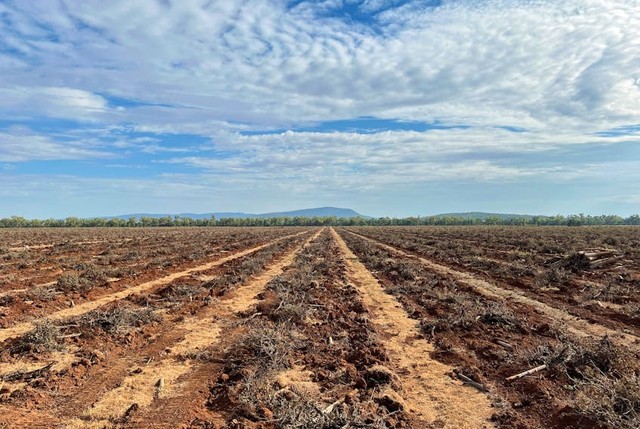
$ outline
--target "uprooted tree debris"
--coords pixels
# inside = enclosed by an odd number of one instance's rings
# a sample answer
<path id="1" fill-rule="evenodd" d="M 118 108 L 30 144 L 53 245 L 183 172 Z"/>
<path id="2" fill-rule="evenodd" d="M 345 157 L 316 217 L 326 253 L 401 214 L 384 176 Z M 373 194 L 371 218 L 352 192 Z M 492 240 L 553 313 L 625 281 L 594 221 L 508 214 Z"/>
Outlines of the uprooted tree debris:
<path id="1" fill-rule="evenodd" d="M 544 266 L 552 268 L 564 268 L 573 271 L 580 271 L 608 267 L 624 260 L 624 255 L 614 249 L 587 249 L 589 250 L 579 251 L 566 256 L 560 256 L 549 259 L 544 262 Z"/>

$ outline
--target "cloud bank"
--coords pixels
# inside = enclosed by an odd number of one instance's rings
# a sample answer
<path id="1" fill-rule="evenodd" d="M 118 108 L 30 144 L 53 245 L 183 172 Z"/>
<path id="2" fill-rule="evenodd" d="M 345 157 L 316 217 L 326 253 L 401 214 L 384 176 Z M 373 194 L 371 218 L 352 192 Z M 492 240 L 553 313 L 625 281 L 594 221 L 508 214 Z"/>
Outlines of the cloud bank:
<path id="1" fill-rule="evenodd" d="M 630 180 L 628 163 L 639 163 L 640 155 L 633 145 L 640 142 L 640 0 L 560 0 L 436 1 L 368 0 L 286 1 L 282 0 L 90 2 L 47 0 L 35 2 L 4 1 L 0 7 L 0 162 L 17 164 L 41 161 L 117 159 L 119 164 L 148 166 L 153 172 L 142 180 L 161 184 L 169 174 L 177 185 L 187 186 L 194 177 L 207 184 L 212 177 L 237 193 L 251 186 L 275 189 L 293 188 L 333 199 L 356 192 L 372 206 L 390 186 L 406 194 L 397 215 L 429 208 L 415 206 L 415 190 L 419 184 L 484 186 L 488 183 L 555 184 L 563 186 L 602 178 L 620 193 L 614 207 L 629 211 L 619 200 L 631 201 L 640 191 L 635 185 L 615 185 Z M 330 130 L 331 121 L 356 121 L 360 118 L 375 118 L 382 125 L 372 130 Z M 208 188 L 225 207 L 234 208 L 238 201 L 215 187 Z M 117 175 L 105 173 L 104 180 L 141 180 L 125 168 Z M 397 129 L 401 122 L 427 124 L 421 131 Z M 574 201 L 578 210 L 597 210 L 582 196 Z M 67 174 L 81 181 L 87 173 L 73 167 Z M 25 180 L 33 180 L 33 170 L 24 170 Z M 504 191 L 504 205 L 512 193 Z M 541 205 L 541 212 L 554 209 Z"/>

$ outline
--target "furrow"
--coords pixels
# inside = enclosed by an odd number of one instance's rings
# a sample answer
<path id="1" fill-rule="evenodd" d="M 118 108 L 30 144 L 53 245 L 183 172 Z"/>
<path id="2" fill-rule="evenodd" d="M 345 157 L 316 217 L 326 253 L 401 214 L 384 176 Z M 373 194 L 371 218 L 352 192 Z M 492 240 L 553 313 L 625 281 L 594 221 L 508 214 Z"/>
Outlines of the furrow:
<path id="1" fill-rule="evenodd" d="M 206 271 L 230 261 L 254 253 L 275 243 L 301 235 L 308 231 L 304 231 L 299 233 L 286 236 L 262 245 L 247 249 L 202 265 L 185 270 L 173 273 L 163 277 L 134 286 L 122 291 L 105 296 L 101 298 L 66 309 L 55 312 L 40 320 L 58 321 L 82 315 L 104 305 L 115 301 L 124 299 L 134 294 L 147 291 L 156 287 L 168 284 L 176 280 L 199 272 Z M 24 322 L 11 327 L 0 330 L 0 342 L 23 335 L 35 327 L 35 322 Z"/>
<path id="2" fill-rule="evenodd" d="M 606 336 L 613 342 L 636 351 L 640 350 L 640 338 L 632 334 L 620 331 L 574 316 L 563 310 L 533 299 L 518 291 L 500 287 L 465 272 L 459 271 L 447 266 L 439 264 L 423 257 L 413 255 L 398 248 L 368 237 L 349 231 L 344 231 L 370 242 L 390 252 L 412 259 L 417 260 L 431 270 L 439 275 L 452 277 L 460 283 L 470 287 L 479 294 L 491 299 L 501 301 L 507 300 L 532 307 L 542 314 L 563 324 L 569 333 L 579 337 L 592 337 L 601 338 Z"/>
<path id="3" fill-rule="evenodd" d="M 358 259 L 338 234 L 332 229 L 331 231 L 339 247 L 346 264 L 348 277 L 358 290 L 382 341 L 389 355 L 395 371 L 399 376 L 402 389 L 401 393 L 409 412 L 413 412 L 418 418 L 438 427 L 449 428 L 483 428 L 494 427 L 489 421 L 493 413 L 488 396 L 463 385 L 450 377 L 452 368 L 430 358 L 430 354 L 434 351 L 433 346 L 421 337 L 418 322 L 410 318 L 396 299 L 387 293 L 371 273 Z"/>
<path id="4" fill-rule="evenodd" d="M 80 418 L 73 418 L 65 423 L 63 427 L 75 428 L 86 427 L 93 427 L 97 424 L 108 424 L 122 418 L 135 403 L 136 414 L 131 422 L 132 427 L 148 427 L 148 421 L 157 420 L 158 404 L 165 416 L 171 416 L 164 426 L 154 422 L 153 427 L 175 427 L 178 422 L 189 418 L 193 412 L 193 393 L 206 388 L 206 379 L 199 370 L 202 365 L 189 358 L 193 355 L 214 346 L 219 342 L 221 331 L 237 314 L 248 310 L 257 303 L 256 297 L 265 287 L 272 278 L 282 273 L 284 269 L 292 263 L 296 255 L 309 243 L 321 234 L 318 232 L 248 283 L 238 288 L 197 318 L 184 321 L 175 328 L 182 332 L 180 341 L 166 349 L 166 353 L 161 360 L 153 362 L 125 378 L 118 387 L 108 392 L 85 410 Z"/>

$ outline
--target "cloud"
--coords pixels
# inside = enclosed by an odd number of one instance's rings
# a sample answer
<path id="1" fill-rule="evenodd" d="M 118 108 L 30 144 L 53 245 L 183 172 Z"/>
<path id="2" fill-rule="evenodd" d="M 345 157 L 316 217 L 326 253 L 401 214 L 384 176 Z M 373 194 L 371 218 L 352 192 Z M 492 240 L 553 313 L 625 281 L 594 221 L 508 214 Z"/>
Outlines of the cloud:
<path id="1" fill-rule="evenodd" d="M 19 87 L 0 88 L 0 112 L 4 112 L 6 117 L 17 119 L 31 118 L 40 116 L 54 118 L 67 118 L 77 120 L 94 120 L 107 111 L 108 107 L 107 101 L 101 96 L 93 93 L 77 89 L 65 87 L 30 87 L 23 86 Z"/>
<path id="2" fill-rule="evenodd" d="M 186 205 L 197 211 L 205 212 L 211 210 L 212 202 L 211 195 L 215 193 L 221 198 L 224 194 L 225 201 L 233 201 L 233 194 L 243 195 L 243 191 L 221 189 L 219 185 L 205 177 L 167 176 L 146 177 L 141 179 L 123 178 L 82 177 L 66 174 L 20 174 L 9 171 L 0 174 L 3 185 L 0 189 L 0 197 L 8 204 L 0 205 L 0 218 L 17 214 L 29 217 L 44 218 L 51 217 L 82 216 L 91 217 L 150 211 L 162 213 L 180 213 Z"/>
<path id="3" fill-rule="evenodd" d="M 438 8 L 410 5 L 389 9 L 374 21 L 382 30 L 379 34 L 347 23 L 338 16 L 322 16 L 327 4 L 304 3 L 288 10 L 282 0 L 244 2 L 201 1 L 169 3 L 145 2 L 110 4 L 25 3 L 13 4 L 14 26 L 24 37 L 14 43 L 32 63 L 27 83 L 24 74 L 8 73 L 7 83 L 24 86 L 35 81 L 65 81 L 65 86 L 95 94 L 111 94 L 149 102 L 170 103 L 199 109 L 213 121 L 287 125 L 312 121 L 371 116 L 489 125 L 505 123 L 526 128 L 562 127 L 591 131 L 640 122 L 638 79 L 640 75 L 640 36 L 640 7 L 637 1 L 615 0 L 604 2 L 595 0 L 467 2 L 450 1 Z M 180 120 L 156 121 L 150 108 L 135 121 L 142 126 L 180 128 Z M 95 109 L 101 106 L 79 96 L 71 98 L 75 107 Z M 35 44 L 37 29 L 48 28 L 47 45 Z M 376 10 L 388 2 L 365 2 L 361 7 Z"/>
<path id="4" fill-rule="evenodd" d="M 457 181 L 502 183 L 506 181 L 522 181 L 531 179 L 563 182 L 593 177 L 602 172 L 623 171 L 609 160 L 605 170 L 603 160 L 597 161 L 603 154 L 576 156 L 583 148 L 632 144 L 634 136 L 593 137 L 591 141 L 585 141 L 570 134 L 551 134 L 519 132 L 491 128 L 437 129 L 424 132 L 406 131 L 388 131 L 364 134 L 349 132 L 299 132 L 289 131 L 275 134 L 243 135 L 235 133 L 218 135 L 214 139 L 214 149 L 211 154 L 170 158 L 164 162 L 189 166 L 217 177 L 230 186 L 239 186 L 250 182 L 299 187 L 303 182 L 306 190 L 328 187 L 344 191 L 354 187 L 370 189 L 379 189 L 400 184 Z"/>
<path id="5" fill-rule="evenodd" d="M 93 148 L 85 142 L 71 141 L 57 141 L 48 136 L 36 133 L 26 127 L 15 126 L 5 130 L 0 130 L 0 162 L 20 162 L 38 160 L 74 160 L 90 158 L 103 158 L 112 156 L 109 153 Z"/>
<path id="6" fill-rule="evenodd" d="M 639 140 L 635 129 L 640 122 L 640 0 L 526 0 L 466 1 L 342 0 L 290 2 L 286 0 L 86 2 L 44 0 L 36 2 L 0 2 L 0 118 L 0 162 L 119 157 L 114 165 L 147 165 L 149 171 L 160 165 L 194 173 L 192 177 L 148 178 L 148 182 L 118 182 L 110 185 L 147 193 L 154 182 L 172 190 L 171 179 L 186 186 L 176 192 L 192 192 L 200 198 L 224 185 L 232 195 L 253 187 L 266 196 L 268 189 L 291 190 L 299 195 L 349 195 L 350 190 L 375 191 L 457 183 L 583 183 L 591 178 L 621 182 L 637 176 L 625 162 L 637 161 L 637 151 L 600 161 L 589 148 L 628 147 Z M 322 132 L 329 122 L 366 117 L 469 127 L 425 131 Z M 263 134 L 259 131 L 291 129 L 286 133 Z M 200 139 L 193 144 L 183 141 L 184 136 Z"/>

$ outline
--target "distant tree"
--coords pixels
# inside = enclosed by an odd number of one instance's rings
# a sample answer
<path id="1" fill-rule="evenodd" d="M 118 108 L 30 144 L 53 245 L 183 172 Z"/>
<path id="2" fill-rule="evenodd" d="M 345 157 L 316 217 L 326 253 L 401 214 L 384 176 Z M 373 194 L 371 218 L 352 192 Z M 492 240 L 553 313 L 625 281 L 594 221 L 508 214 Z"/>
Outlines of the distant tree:
<path id="1" fill-rule="evenodd" d="M 636 214 L 632 215 L 629 218 L 625 219 L 625 224 L 630 225 L 640 225 L 640 215 Z"/>
<path id="2" fill-rule="evenodd" d="M 65 226 L 68 227 L 79 227 L 81 224 L 81 222 L 79 218 L 75 217 L 67 217 L 65 220 Z"/>

